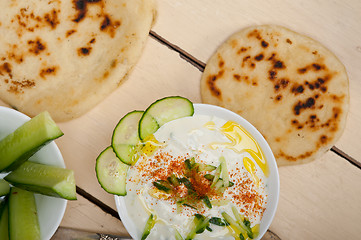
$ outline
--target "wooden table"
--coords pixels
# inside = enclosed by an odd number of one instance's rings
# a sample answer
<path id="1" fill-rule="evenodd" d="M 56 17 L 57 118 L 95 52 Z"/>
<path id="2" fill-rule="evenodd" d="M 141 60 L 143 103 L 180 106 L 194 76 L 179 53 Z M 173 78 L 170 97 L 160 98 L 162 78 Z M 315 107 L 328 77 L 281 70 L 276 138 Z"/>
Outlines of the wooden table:
<path id="1" fill-rule="evenodd" d="M 157 20 L 149 35 L 142 57 L 130 75 L 128 80 L 99 105 L 85 115 L 75 120 L 59 124 L 65 135 L 56 141 L 63 155 L 67 168 L 75 170 L 78 196 L 78 201 L 69 201 L 61 226 L 91 231 L 129 236 L 118 217 L 113 196 L 102 190 L 95 176 L 95 160 L 101 150 L 110 145 L 112 131 L 119 119 L 128 112 L 135 109 L 144 109 L 155 100 L 168 95 L 182 95 L 195 102 L 200 102 L 200 78 L 206 62 L 220 44 L 233 33 L 245 27 L 256 24 L 279 24 L 309 36 L 319 41 L 336 54 L 346 67 L 350 81 L 350 95 L 351 103 L 346 129 L 341 138 L 332 149 L 314 162 L 308 164 L 280 168 L 281 191 L 278 209 L 274 220 L 269 229 L 281 239 L 361 239 L 361 149 L 360 145 L 361 125 L 361 0 L 347 0 L 343 1 L 329 0 L 308 1 L 300 0 L 249 1 L 243 0 L 158 0 L 158 15 Z"/>

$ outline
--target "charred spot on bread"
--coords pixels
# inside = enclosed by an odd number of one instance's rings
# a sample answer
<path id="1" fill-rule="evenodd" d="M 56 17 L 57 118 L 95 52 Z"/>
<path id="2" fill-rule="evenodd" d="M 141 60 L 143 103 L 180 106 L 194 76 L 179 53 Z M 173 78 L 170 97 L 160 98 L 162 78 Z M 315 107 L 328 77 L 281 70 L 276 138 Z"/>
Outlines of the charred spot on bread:
<path id="1" fill-rule="evenodd" d="M 77 15 L 76 16 L 73 20 L 75 22 L 80 22 L 86 16 L 87 10 L 87 4 L 90 3 L 96 3 L 102 1 L 100 0 L 73 0 L 74 7 L 77 11 Z"/>
<path id="2" fill-rule="evenodd" d="M 233 74 L 234 79 L 238 81 L 240 81 L 241 77 L 239 74 Z"/>
<path id="3" fill-rule="evenodd" d="M 24 93 L 24 89 L 31 88 L 35 87 L 35 82 L 36 81 L 27 79 L 25 80 L 20 81 L 14 80 L 12 80 L 10 85 L 8 89 L 8 92 L 11 92 L 15 94 L 20 94 Z"/>
<path id="4" fill-rule="evenodd" d="M 277 101 L 281 101 L 282 99 L 282 94 L 281 96 L 280 94 L 276 96 L 275 100 Z"/>
<path id="5" fill-rule="evenodd" d="M 282 157 L 288 160 L 289 161 L 296 161 L 300 159 L 304 159 L 310 157 L 313 153 L 314 155 L 314 152 L 318 150 L 315 149 L 314 150 L 305 152 L 305 153 L 295 156 L 293 156 L 289 154 L 287 154 L 281 150 L 279 150 L 279 152 L 275 154 L 277 159 L 277 157 Z"/>
<path id="6" fill-rule="evenodd" d="M 321 135 L 320 137 L 320 141 L 322 144 L 326 144 L 328 139 L 326 135 Z"/>
<path id="7" fill-rule="evenodd" d="M 71 30 L 68 30 L 66 33 L 66 37 L 68 37 L 77 31 L 74 29 Z"/>
<path id="8" fill-rule="evenodd" d="M 46 49 L 46 44 L 39 38 L 34 39 L 36 40 L 28 40 L 27 43 L 29 47 L 28 51 L 36 55 L 40 54 L 40 53 Z"/>
<path id="9" fill-rule="evenodd" d="M 0 66 L 0 75 L 8 75 L 11 80 L 13 76 L 12 73 L 12 67 L 10 63 L 6 62 L 5 62 L 1 65 Z"/>
<path id="10" fill-rule="evenodd" d="M 219 88 L 216 85 L 217 76 L 216 75 L 212 75 L 208 77 L 207 82 L 208 88 L 209 88 L 212 95 L 218 98 L 219 98 L 223 97 L 221 96 L 221 92 Z"/>
<path id="11" fill-rule="evenodd" d="M 47 75 L 56 75 L 57 69 L 58 71 L 58 66 L 50 66 L 52 67 L 48 67 L 40 70 L 39 76 L 44 79 L 45 79 Z"/>
<path id="12" fill-rule="evenodd" d="M 261 45 L 263 48 L 267 48 L 269 44 L 269 43 L 263 40 L 262 42 L 261 40 Z"/>
<path id="13" fill-rule="evenodd" d="M 239 55 L 242 53 L 247 51 L 249 49 L 245 47 L 241 47 L 237 52 L 238 56 Z"/>
<path id="14" fill-rule="evenodd" d="M 81 56 L 85 56 L 89 55 L 92 49 L 91 47 L 82 47 L 78 49 L 78 55 Z"/>
<path id="15" fill-rule="evenodd" d="M 300 94 L 304 92 L 304 88 L 303 85 L 295 84 L 294 85 L 291 89 L 291 92 L 295 94 L 295 95 Z"/>
<path id="16" fill-rule="evenodd" d="M 224 65 L 224 61 L 222 60 L 220 60 L 218 66 L 219 64 L 219 66 L 221 69 Z"/>
<path id="17" fill-rule="evenodd" d="M 285 68 L 285 66 L 283 62 L 279 60 L 275 61 L 275 62 L 273 66 L 274 68 L 281 69 Z"/>
<path id="18" fill-rule="evenodd" d="M 47 12 L 44 16 L 45 21 L 50 25 L 52 29 L 55 29 L 60 22 L 58 18 L 58 12 L 61 10 L 56 10 L 55 9 L 51 10 L 48 14 Z"/>
<path id="19" fill-rule="evenodd" d="M 272 82 L 275 78 L 276 79 L 277 72 L 273 70 L 269 70 L 268 74 L 269 72 L 269 78 Z"/>
<path id="20" fill-rule="evenodd" d="M 315 104 L 315 98 L 311 97 L 307 98 L 304 102 L 300 101 L 299 101 L 294 105 L 293 110 L 294 114 L 296 115 L 300 115 L 301 111 L 307 109 L 313 108 Z"/>
<path id="21" fill-rule="evenodd" d="M 115 21 L 111 20 L 109 15 L 105 14 L 104 17 L 103 21 L 101 22 L 100 29 L 101 31 L 106 32 L 113 38 L 115 34 L 115 30 L 121 25 L 121 22 L 119 21 Z"/>
<path id="22" fill-rule="evenodd" d="M 256 57 L 255 55 L 255 60 L 260 61 L 264 58 L 264 57 L 263 53 L 258 54 Z"/>
<path id="23" fill-rule="evenodd" d="M 327 70 L 327 68 L 323 63 L 319 63 L 315 62 L 316 63 L 312 63 L 308 65 L 307 65 L 304 67 L 299 68 L 297 71 L 299 74 L 304 74 L 311 70 L 316 72 L 319 71 L 323 70 Z"/>

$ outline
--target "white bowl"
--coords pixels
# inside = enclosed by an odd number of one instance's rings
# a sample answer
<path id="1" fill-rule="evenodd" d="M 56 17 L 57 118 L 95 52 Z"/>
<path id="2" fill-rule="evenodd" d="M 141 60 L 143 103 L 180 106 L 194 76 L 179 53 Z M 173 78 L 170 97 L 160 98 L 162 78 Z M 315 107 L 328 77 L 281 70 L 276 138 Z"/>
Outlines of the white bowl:
<path id="1" fill-rule="evenodd" d="M 204 104 L 194 104 L 194 115 L 212 115 L 227 120 L 231 120 L 236 122 L 245 128 L 256 140 L 259 144 L 262 150 L 265 155 L 269 167 L 268 188 L 268 198 L 266 208 L 260 224 L 260 230 L 259 234 L 255 240 L 261 239 L 268 229 L 274 217 L 277 208 L 279 197 L 280 186 L 279 181 L 279 176 L 277 164 L 273 154 L 268 144 L 264 138 L 258 130 L 246 120 L 239 115 L 227 109 L 212 105 Z M 115 201 L 118 212 L 121 219 L 125 227 L 131 236 L 135 238 L 137 232 L 136 227 L 137 223 L 133 222 L 129 216 L 128 211 L 125 204 L 124 197 L 119 196 L 115 196 Z"/>
<path id="2" fill-rule="evenodd" d="M 47 240 L 52 237 L 59 226 L 64 214 L 68 200 L 46 196 L 39 194 L 35 194 L 39 223 L 40 227 L 41 237 L 42 240 Z M 0 106 L 0 139 L 2 139 L 9 134 L 16 130 L 16 129 L 31 118 L 15 110 Z M 31 161 L 65 168 L 65 164 L 61 154 L 55 142 L 51 142 L 41 149 L 30 158 Z M 0 174 L 0 178 L 4 177 L 8 174 Z"/>

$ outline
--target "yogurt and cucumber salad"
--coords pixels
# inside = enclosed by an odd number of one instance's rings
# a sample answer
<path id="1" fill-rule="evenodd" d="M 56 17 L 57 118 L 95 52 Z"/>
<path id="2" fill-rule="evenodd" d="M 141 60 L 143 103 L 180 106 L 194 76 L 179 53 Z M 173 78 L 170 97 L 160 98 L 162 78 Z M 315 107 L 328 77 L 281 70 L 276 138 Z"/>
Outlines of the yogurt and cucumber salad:
<path id="1" fill-rule="evenodd" d="M 187 99 L 176 95 L 157 100 L 144 111 L 134 111 L 125 115 L 114 129 L 111 146 L 105 149 L 97 158 L 96 170 L 99 183 L 107 192 L 121 196 L 123 205 L 127 212 L 127 219 L 122 219 L 126 228 L 128 222 L 134 223 L 135 229 L 130 234 L 136 239 L 253 239 L 258 236 L 261 219 L 266 209 L 268 198 L 268 187 L 269 167 L 264 153 L 259 144 L 251 134 L 237 122 L 217 116 L 199 113 L 194 114 L 194 104 Z"/>

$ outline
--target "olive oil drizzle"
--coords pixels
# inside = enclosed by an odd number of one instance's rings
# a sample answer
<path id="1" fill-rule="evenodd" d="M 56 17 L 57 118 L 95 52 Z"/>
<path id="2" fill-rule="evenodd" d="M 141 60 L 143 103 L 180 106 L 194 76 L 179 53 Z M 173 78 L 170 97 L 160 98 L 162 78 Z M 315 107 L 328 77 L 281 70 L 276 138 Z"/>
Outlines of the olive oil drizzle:
<path id="1" fill-rule="evenodd" d="M 233 121 L 227 121 L 219 130 L 222 134 L 230 140 L 230 142 L 214 143 L 210 144 L 210 149 L 216 149 L 220 147 L 225 147 L 234 151 L 238 153 L 242 153 L 246 152 L 249 153 L 254 160 L 261 169 L 266 177 L 270 176 L 269 175 L 269 171 L 267 162 L 262 150 L 257 142 L 248 131 L 244 129 L 241 125 Z M 252 161 L 248 158 L 248 160 L 243 160 L 247 165 L 246 169 L 251 175 L 255 176 L 254 172 L 256 168 L 249 165 L 252 164 L 248 162 Z M 216 130 L 215 124 L 213 122 L 209 122 L 204 126 L 210 130 Z"/>

